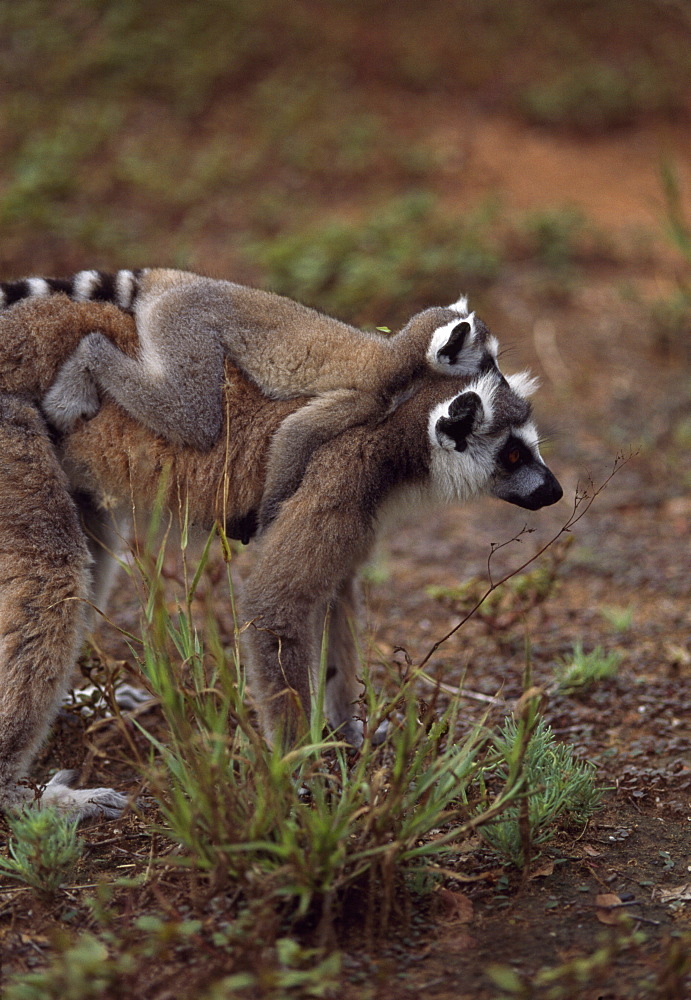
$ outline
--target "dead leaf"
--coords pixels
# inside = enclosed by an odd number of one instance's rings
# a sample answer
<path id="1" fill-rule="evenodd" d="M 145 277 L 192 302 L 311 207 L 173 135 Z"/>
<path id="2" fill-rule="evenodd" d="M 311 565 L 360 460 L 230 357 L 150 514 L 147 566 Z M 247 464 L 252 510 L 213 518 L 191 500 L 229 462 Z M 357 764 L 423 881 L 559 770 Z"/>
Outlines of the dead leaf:
<path id="1" fill-rule="evenodd" d="M 466 924 L 471 922 L 473 918 L 473 904 L 471 899 L 462 893 L 442 887 L 436 890 L 437 907 L 441 919 L 445 922 L 451 923 Z"/>
<path id="2" fill-rule="evenodd" d="M 20 941 L 24 944 L 39 946 L 46 946 L 50 943 L 48 938 L 42 935 L 31 935 L 24 933 L 19 933 Z"/>
<path id="3" fill-rule="evenodd" d="M 583 852 L 586 856 L 591 857 L 600 857 L 603 852 L 590 845 L 583 845 Z"/>
<path id="4" fill-rule="evenodd" d="M 620 918 L 619 914 L 622 901 L 618 895 L 610 893 L 600 894 L 596 896 L 596 918 L 602 923 L 608 925 L 614 925 L 619 923 Z"/>
<path id="5" fill-rule="evenodd" d="M 547 861 L 535 868 L 530 872 L 529 879 L 532 880 L 541 877 L 547 877 L 552 875 L 554 870 L 554 861 Z"/>
<path id="6" fill-rule="evenodd" d="M 668 889 L 663 889 L 656 887 L 653 891 L 652 898 L 662 903 L 667 903 L 679 901 L 691 901 L 691 882 Z"/>

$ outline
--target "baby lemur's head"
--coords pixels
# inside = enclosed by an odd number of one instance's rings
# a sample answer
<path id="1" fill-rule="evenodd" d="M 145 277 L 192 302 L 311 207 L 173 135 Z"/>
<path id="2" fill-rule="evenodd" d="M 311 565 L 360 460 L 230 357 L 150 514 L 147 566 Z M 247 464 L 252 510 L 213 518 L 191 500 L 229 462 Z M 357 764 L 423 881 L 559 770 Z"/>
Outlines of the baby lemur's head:
<path id="1" fill-rule="evenodd" d="M 477 376 L 493 371 L 498 371 L 497 358 L 499 346 L 498 342 L 481 319 L 469 310 L 467 298 L 463 296 L 449 307 L 432 307 L 413 316 L 398 336 L 404 341 L 414 343 L 424 350 L 426 363 L 434 370 L 450 376 Z"/>

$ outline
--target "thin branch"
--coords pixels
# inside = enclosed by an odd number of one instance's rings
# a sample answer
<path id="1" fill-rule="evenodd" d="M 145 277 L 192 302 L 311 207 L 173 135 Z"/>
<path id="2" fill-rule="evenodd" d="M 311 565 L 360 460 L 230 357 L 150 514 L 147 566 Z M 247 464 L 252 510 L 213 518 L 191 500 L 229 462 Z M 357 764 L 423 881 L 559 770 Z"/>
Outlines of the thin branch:
<path id="1" fill-rule="evenodd" d="M 596 488 L 592 477 L 588 474 L 588 487 L 582 490 L 579 483 L 576 488 L 572 512 L 567 520 L 551 539 L 543 545 L 528 559 L 518 567 L 505 574 L 497 583 L 491 578 L 491 559 L 495 552 L 514 541 L 520 541 L 523 534 L 528 531 L 525 527 L 514 537 L 503 543 L 492 543 L 492 547 L 488 560 L 488 569 L 489 583 L 488 588 L 470 611 L 444 636 L 433 645 L 418 665 L 418 669 L 422 669 L 439 648 L 471 619 L 492 593 L 510 579 L 518 575 L 538 559 L 565 534 L 570 532 L 573 528 L 586 514 L 594 502 L 607 487 L 615 475 L 634 458 L 637 452 L 630 452 L 627 457 L 620 451 L 616 456 L 610 475 Z"/>

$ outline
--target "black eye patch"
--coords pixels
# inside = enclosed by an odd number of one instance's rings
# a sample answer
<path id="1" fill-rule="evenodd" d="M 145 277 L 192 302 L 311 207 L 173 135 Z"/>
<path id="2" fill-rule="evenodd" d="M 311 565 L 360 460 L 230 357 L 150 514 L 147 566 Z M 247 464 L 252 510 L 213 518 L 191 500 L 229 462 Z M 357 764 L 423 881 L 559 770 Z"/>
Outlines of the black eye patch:
<path id="1" fill-rule="evenodd" d="M 499 453 L 498 457 L 500 462 L 508 472 L 512 472 L 519 468 L 524 464 L 531 461 L 533 457 L 530 451 L 522 441 L 515 436 L 511 436 L 507 441 Z"/>

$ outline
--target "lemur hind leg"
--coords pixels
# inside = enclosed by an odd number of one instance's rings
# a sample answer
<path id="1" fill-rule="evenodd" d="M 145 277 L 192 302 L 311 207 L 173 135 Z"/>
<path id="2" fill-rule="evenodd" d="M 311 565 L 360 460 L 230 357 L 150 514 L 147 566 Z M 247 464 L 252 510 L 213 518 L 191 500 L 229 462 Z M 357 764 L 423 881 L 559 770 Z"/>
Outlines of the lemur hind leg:
<path id="1" fill-rule="evenodd" d="M 329 619 L 325 708 L 328 721 L 338 737 L 355 748 L 359 748 L 363 741 L 365 726 L 357 711 L 364 692 L 364 685 L 358 675 L 361 656 L 357 643 L 358 623 L 360 616 L 360 594 L 357 578 L 353 576 L 344 581 L 337 593 L 331 608 Z M 372 743 L 377 746 L 385 740 L 389 724 L 384 720 L 370 736 Z"/>
<path id="2" fill-rule="evenodd" d="M 90 555 L 75 506 L 40 414 L 29 402 L 7 394 L 0 394 L 0 808 L 13 808 L 33 798 L 31 791 L 19 783 L 44 738 L 70 679 L 84 630 L 85 604 L 90 584 Z M 116 816 L 126 804 L 126 798 L 110 789 L 70 789 L 67 772 L 60 772 L 46 788 L 40 801 L 83 816 L 102 814 Z"/>
<path id="3" fill-rule="evenodd" d="M 84 337 L 72 355 L 63 365 L 55 381 L 44 397 L 42 407 L 50 421 L 60 430 L 69 431 L 77 419 L 93 417 L 100 407 L 99 393 L 104 393 L 150 430 L 176 444 L 207 451 L 216 443 L 222 427 L 222 394 L 224 378 L 224 354 L 220 338 L 214 330 L 205 326 L 203 317 L 187 316 L 181 310 L 172 329 L 167 329 L 165 315 L 159 325 L 156 317 L 150 319 L 155 331 L 149 331 L 146 324 L 139 324 L 140 348 L 138 357 L 131 357 L 122 351 L 105 335 L 96 331 Z"/>
<path id="4" fill-rule="evenodd" d="M 326 685 L 325 710 L 328 722 L 339 738 L 356 747 L 362 743 L 363 723 L 355 716 L 363 689 L 357 673 L 359 661 L 356 633 L 359 611 L 358 588 L 354 577 L 349 577 L 341 585 L 333 601 L 327 621 L 328 635 L 326 667 Z"/>

